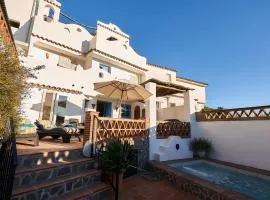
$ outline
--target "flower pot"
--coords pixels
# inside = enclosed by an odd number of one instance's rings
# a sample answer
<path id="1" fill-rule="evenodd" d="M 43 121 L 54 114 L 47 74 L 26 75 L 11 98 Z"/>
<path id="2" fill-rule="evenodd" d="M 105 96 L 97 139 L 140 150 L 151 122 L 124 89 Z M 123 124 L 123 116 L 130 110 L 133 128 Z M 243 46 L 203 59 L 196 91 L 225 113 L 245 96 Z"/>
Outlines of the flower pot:
<path id="1" fill-rule="evenodd" d="M 204 151 L 199 151 L 198 154 L 200 158 L 204 158 L 206 156 L 206 152 Z"/>

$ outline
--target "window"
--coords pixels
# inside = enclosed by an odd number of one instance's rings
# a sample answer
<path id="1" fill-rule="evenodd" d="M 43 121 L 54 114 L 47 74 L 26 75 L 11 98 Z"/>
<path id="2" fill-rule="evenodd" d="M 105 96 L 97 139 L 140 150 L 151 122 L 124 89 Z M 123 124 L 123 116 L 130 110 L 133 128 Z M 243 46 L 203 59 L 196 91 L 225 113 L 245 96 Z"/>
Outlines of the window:
<path id="1" fill-rule="evenodd" d="M 91 101 L 90 103 L 90 100 L 86 99 L 84 101 L 84 110 L 85 112 L 88 108 L 92 108 L 90 106 Z"/>
<path id="2" fill-rule="evenodd" d="M 60 125 L 64 123 L 65 121 L 66 110 L 67 104 L 67 96 L 64 96 L 60 95 L 58 101 L 56 112 L 56 125 Z"/>
<path id="3" fill-rule="evenodd" d="M 176 104 L 174 103 L 170 103 L 170 107 L 176 107 Z"/>
<path id="4" fill-rule="evenodd" d="M 134 110 L 134 119 L 140 119 L 141 118 L 140 113 L 140 107 L 138 106 L 136 106 Z"/>
<path id="5" fill-rule="evenodd" d="M 49 8 L 49 12 L 48 17 L 49 17 L 53 19 L 54 17 L 54 9 L 53 8 Z"/>
<path id="6" fill-rule="evenodd" d="M 52 93 L 46 93 L 45 95 L 45 99 L 43 104 L 42 115 L 42 120 L 50 120 L 51 118 L 52 113 L 53 103 L 54 94 Z"/>
<path id="7" fill-rule="evenodd" d="M 161 108 L 161 102 L 157 101 L 156 103 L 156 107 L 157 109 Z"/>
<path id="8" fill-rule="evenodd" d="M 44 15 L 44 21 L 49 22 L 51 22 L 52 21 L 54 17 L 54 13 L 55 13 L 53 8 L 47 5 L 46 8 L 47 10 L 48 8 L 48 14 L 46 15 Z"/>
<path id="9" fill-rule="evenodd" d="M 117 39 L 116 38 L 111 36 L 112 37 L 107 38 L 108 41 L 117 41 Z"/>
<path id="10" fill-rule="evenodd" d="M 99 116 L 104 117 L 112 117 L 112 103 L 110 102 L 101 101 L 97 101 L 97 111 L 99 112 Z"/>
<path id="11" fill-rule="evenodd" d="M 103 78 L 104 76 L 102 72 L 99 72 L 99 78 Z"/>
<path id="12" fill-rule="evenodd" d="M 131 105 L 127 104 L 122 104 L 121 107 L 121 118 L 131 118 Z"/>
<path id="13" fill-rule="evenodd" d="M 103 64 L 101 64 L 100 63 L 99 68 L 109 73 L 111 73 L 111 67 Z"/>
<path id="14" fill-rule="evenodd" d="M 146 115 L 145 117 L 145 108 L 143 108 L 142 111 L 142 119 L 145 119 Z"/>

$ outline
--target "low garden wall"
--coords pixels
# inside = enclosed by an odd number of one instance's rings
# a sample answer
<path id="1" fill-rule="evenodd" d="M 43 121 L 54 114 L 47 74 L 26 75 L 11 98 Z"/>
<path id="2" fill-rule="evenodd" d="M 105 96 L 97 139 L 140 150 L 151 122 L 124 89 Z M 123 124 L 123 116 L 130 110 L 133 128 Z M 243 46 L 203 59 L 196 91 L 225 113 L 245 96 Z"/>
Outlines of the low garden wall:
<path id="1" fill-rule="evenodd" d="M 191 122 L 192 137 L 202 137 L 210 139 L 212 141 L 214 150 L 211 157 L 215 159 L 238 164 L 266 170 L 270 170 L 270 118 L 270 106 L 263 106 L 259 107 L 254 107 L 234 109 L 214 111 L 203 113 L 197 113 L 197 122 Z"/>

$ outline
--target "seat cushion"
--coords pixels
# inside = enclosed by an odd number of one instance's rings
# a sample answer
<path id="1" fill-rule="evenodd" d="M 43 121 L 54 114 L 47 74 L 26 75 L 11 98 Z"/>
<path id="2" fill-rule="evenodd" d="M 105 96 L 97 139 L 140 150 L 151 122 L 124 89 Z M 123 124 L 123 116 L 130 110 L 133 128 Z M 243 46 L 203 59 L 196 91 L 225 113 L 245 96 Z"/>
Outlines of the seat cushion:
<path id="1" fill-rule="evenodd" d="M 80 130 L 74 127 L 66 127 L 66 126 L 62 128 L 69 134 L 77 134 L 81 131 Z"/>
<path id="2" fill-rule="evenodd" d="M 19 125 L 18 134 L 33 134 L 37 131 L 36 130 L 33 124 L 31 123 L 20 123 Z"/>
<path id="3" fill-rule="evenodd" d="M 45 127 L 43 128 L 52 128 L 52 125 L 50 120 L 42 120 L 38 121 Z"/>

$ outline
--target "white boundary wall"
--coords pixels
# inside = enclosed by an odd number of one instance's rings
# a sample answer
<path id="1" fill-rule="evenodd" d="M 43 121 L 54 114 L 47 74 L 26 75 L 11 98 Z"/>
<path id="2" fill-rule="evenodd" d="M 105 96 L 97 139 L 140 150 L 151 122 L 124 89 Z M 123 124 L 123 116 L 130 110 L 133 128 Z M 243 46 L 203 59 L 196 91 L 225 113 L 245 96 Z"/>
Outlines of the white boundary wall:
<path id="1" fill-rule="evenodd" d="M 211 157 L 215 159 L 258 168 L 268 170 L 270 170 L 270 120 L 258 120 L 254 121 L 226 121 L 196 122 L 192 122 L 192 137 L 202 137 L 210 139 L 213 143 L 214 151 L 211 156 Z"/>

